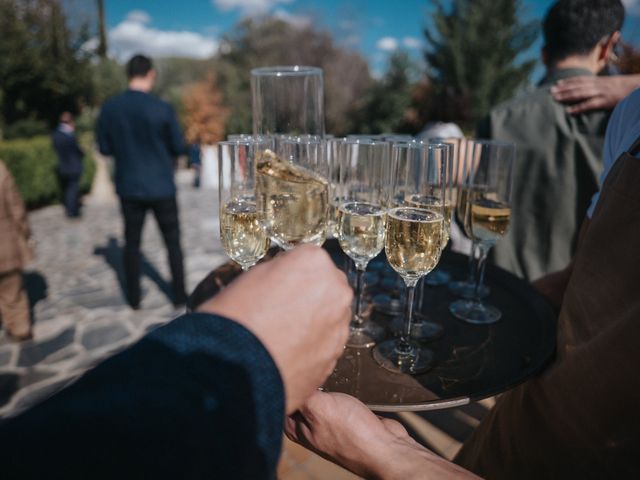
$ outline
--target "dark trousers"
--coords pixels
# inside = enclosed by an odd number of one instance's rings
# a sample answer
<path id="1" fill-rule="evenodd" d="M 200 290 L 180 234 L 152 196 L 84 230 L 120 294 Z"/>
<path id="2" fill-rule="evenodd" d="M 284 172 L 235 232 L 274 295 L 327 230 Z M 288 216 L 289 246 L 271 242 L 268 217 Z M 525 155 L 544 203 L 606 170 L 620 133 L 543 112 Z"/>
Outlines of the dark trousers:
<path id="1" fill-rule="evenodd" d="M 173 300 L 174 304 L 184 304 L 186 300 L 182 252 L 180 242 L 180 231 L 176 198 L 172 197 L 167 199 L 145 200 L 121 198 L 121 208 L 124 220 L 125 233 L 124 268 L 127 285 L 127 300 L 131 306 L 136 307 L 140 304 L 140 247 L 142 230 L 147 210 L 152 210 L 162 234 L 168 253 L 168 258 L 173 281 L 172 286 L 174 296 Z"/>
<path id="2" fill-rule="evenodd" d="M 79 216 L 79 187 L 80 177 L 75 175 L 69 176 L 60 175 L 60 182 L 63 194 L 63 199 L 66 215 L 69 217 L 75 217 Z"/>

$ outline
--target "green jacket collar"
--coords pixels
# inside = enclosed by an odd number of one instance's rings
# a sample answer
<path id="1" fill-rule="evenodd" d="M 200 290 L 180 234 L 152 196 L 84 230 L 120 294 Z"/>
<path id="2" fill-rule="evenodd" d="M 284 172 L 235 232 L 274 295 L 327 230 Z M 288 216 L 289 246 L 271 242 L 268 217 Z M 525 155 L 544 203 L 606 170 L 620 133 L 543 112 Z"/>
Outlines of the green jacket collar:
<path id="1" fill-rule="evenodd" d="M 593 72 L 587 69 L 581 68 L 568 68 L 564 69 L 557 69 L 547 72 L 544 78 L 539 82 L 538 86 L 550 85 L 555 83 L 559 80 L 577 76 L 594 76 Z"/>

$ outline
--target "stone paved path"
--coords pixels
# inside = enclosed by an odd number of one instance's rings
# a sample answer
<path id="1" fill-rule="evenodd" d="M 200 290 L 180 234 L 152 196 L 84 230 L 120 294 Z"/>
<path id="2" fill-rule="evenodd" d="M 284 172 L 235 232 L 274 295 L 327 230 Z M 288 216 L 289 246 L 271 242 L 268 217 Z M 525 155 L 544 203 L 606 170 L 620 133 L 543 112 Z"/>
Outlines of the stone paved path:
<path id="1" fill-rule="evenodd" d="M 114 196 L 102 192 L 86 198 L 82 220 L 66 220 L 61 206 L 52 206 L 30 213 L 30 220 L 36 243 L 37 258 L 25 271 L 31 300 L 35 305 L 33 311 L 35 324 L 34 340 L 19 344 L 10 342 L 0 332 L 0 415 L 5 415 L 25 407 L 56 390 L 98 361 L 132 343 L 150 329 L 175 317 L 181 312 L 175 310 L 167 296 L 170 278 L 164 245 L 152 215 L 148 214 L 144 229 L 142 279 L 143 298 L 140 311 L 133 311 L 126 305 L 119 282 L 122 239 L 122 229 L 118 204 Z M 182 171 L 177 174 L 183 245 L 188 292 L 213 268 L 226 260 L 218 241 L 217 193 L 213 190 L 191 188 L 191 172 Z"/>

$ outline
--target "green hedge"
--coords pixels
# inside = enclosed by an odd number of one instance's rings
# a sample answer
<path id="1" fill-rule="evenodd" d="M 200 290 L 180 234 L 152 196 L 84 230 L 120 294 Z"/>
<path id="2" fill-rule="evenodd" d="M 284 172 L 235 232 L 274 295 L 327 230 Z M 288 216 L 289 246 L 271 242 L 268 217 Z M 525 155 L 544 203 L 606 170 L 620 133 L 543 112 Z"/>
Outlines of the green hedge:
<path id="1" fill-rule="evenodd" d="M 25 202 L 31 208 L 58 202 L 62 196 L 56 172 L 57 158 L 49 136 L 38 136 L 33 138 L 4 141 L 0 142 L 0 158 L 12 173 Z M 95 172 L 95 163 L 92 156 L 92 136 L 88 134 L 81 137 L 80 142 L 85 153 L 83 174 L 81 180 L 81 190 L 84 194 L 90 190 Z"/>

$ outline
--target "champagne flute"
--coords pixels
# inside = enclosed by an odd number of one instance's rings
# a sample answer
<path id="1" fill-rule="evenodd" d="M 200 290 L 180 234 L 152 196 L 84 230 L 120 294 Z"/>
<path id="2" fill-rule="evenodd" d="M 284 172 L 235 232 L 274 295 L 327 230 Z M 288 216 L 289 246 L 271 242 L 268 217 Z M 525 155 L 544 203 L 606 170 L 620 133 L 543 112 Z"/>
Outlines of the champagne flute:
<path id="1" fill-rule="evenodd" d="M 447 208 L 445 221 L 446 231 L 446 240 L 443 249 L 448 243 L 451 236 L 451 223 L 453 219 L 453 213 L 457 198 L 457 180 L 459 176 L 459 171 L 461 167 L 460 157 L 461 149 L 461 145 L 464 139 L 458 138 L 441 138 L 437 137 L 428 139 L 428 143 L 442 143 L 450 145 L 450 160 L 447 169 L 447 176 L 445 197 L 445 201 Z M 451 279 L 451 274 L 441 267 L 438 267 L 425 278 L 424 283 L 430 286 L 441 286 L 449 283 Z"/>
<path id="2" fill-rule="evenodd" d="M 338 215 L 340 191 L 340 146 L 344 139 L 342 138 L 331 138 L 326 141 L 326 149 L 329 177 L 329 202 L 329 206 L 327 228 L 327 237 L 338 238 Z"/>
<path id="3" fill-rule="evenodd" d="M 270 150 L 264 151 L 256 166 L 256 196 L 259 221 L 269 236 L 277 245 L 286 250 L 303 243 L 323 245 L 326 235 L 328 204 L 328 166 L 324 152 L 325 144 L 323 138 L 312 136 L 281 137 L 277 148 L 278 154 Z"/>
<path id="4" fill-rule="evenodd" d="M 278 66 L 258 68 L 251 70 L 252 105 L 254 134 L 272 136 L 277 139 L 288 136 L 308 135 L 312 136 L 323 137 L 325 132 L 324 119 L 324 104 L 323 73 L 322 68 L 294 65 L 292 66 Z"/>
<path id="5" fill-rule="evenodd" d="M 389 184 L 389 170 L 386 156 L 387 146 L 384 142 L 364 139 L 344 139 L 339 145 L 340 181 L 337 236 L 342 250 L 354 261 L 356 268 L 356 294 L 354 315 L 350 327 L 350 335 L 346 346 L 365 348 L 374 345 L 384 334 L 383 328 L 371 322 L 366 322 L 362 315 L 363 289 L 363 277 L 369 262 L 381 252 L 384 246 L 386 212 Z"/>
<path id="6" fill-rule="evenodd" d="M 266 254 L 271 242 L 258 221 L 255 192 L 255 164 L 262 152 L 268 148 L 269 144 L 267 140 L 248 137 L 231 141 L 218 142 L 219 174 L 219 218 L 221 243 L 225 253 L 245 271 L 257 263 Z"/>
<path id="7" fill-rule="evenodd" d="M 388 261 L 394 270 L 400 274 L 407 287 L 405 323 L 399 338 L 379 343 L 373 350 L 373 357 L 381 366 L 391 371 L 399 373 L 419 374 L 430 368 L 433 361 L 433 352 L 411 340 L 412 322 L 415 287 L 419 279 L 434 269 L 440 258 L 444 231 L 444 202 L 446 158 L 449 146 L 438 144 L 428 145 L 424 147 L 411 144 L 398 144 L 393 146 L 392 155 L 392 193 L 394 198 L 402 194 L 406 199 L 415 196 L 438 196 L 440 201 L 427 208 L 403 205 L 389 209 L 387 216 L 385 250 Z"/>
<path id="8" fill-rule="evenodd" d="M 444 208 L 444 219 L 441 249 L 441 254 L 449 242 L 453 209 L 452 187 L 453 183 L 453 159 L 452 155 L 453 149 L 450 143 L 435 143 L 421 144 L 427 155 L 429 154 L 429 145 L 443 145 L 442 154 L 444 155 L 445 177 L 444 193 L 439 191 L 439 186 L 433 185 L 428 195 L 411 194 L 405 197 L 402 204 L 410 206 L 428 209 L 437 208 Z M 411 332 L 411 337 L 417 340 L 426 341 L 433 340 L 441 336 L 444 330 L 441 324 L 427 319 L 421 312 L 424 301 L 425 293 L 424 284 L 431 285 L 428 278 L 439 272 L 437 268 L 421 279 L 418 286 L 418 298 L 416 304 L 418 310 L 414 315 Z M 411 181 L 411 175 L 404 179 L 404 183 Z M 398 180 L 398 185 L 403 180 Z M 403 327 L 399 326 L 397 330 Z"/>
<path id="9" fill-rule="evenodd" d="M 487 140 L 473 142 L 473 162 L 469 165 L 470 169 L 468 180 L 469 187 L 465 213 L 465 228 L 477 245 L 479 255 L 475 281 L 475 293 L 473 299 L 463 299 L 452 303 L 449 308 L 452 314 L 459 319 L 476 324 L 489 324 L 497 322 L 501 317 L 500 309 L 483 302 L 480 292 L 483 282 L 487 256 L 492 246 L 508 232 L 511 212 L 511 196 L 515 144 Z"/>
<path id="10" fill-rule="evenodd" d="M 457 182 L 458 187 L 457 191 L 456 206 L 455 212 L 459 223 L 462 226 L 464 233 L 471 241 L 468 264 L 468 271 L 466 280 L 457 281 L 449 283 L 449 289 L 453 294 L 466 298 L 472 298 L 475 294 L 475 283 L 477 263 L 478 245 L 469 231 L 467 222 L 465 220 L 465 214 L 468 200 L 471 190 L 478 190 L 482 188 L 480 185 L 470 186 L 469 182 L 471 166 L 478 162 L 474 160 L 473 151 L 475 140 L 471 140 L 461 139 L 459 147 L 458 173 Z M 489 295 L 489 287 L 483 284 L 478 291 L 479 296 L 485 297 Z"/>

